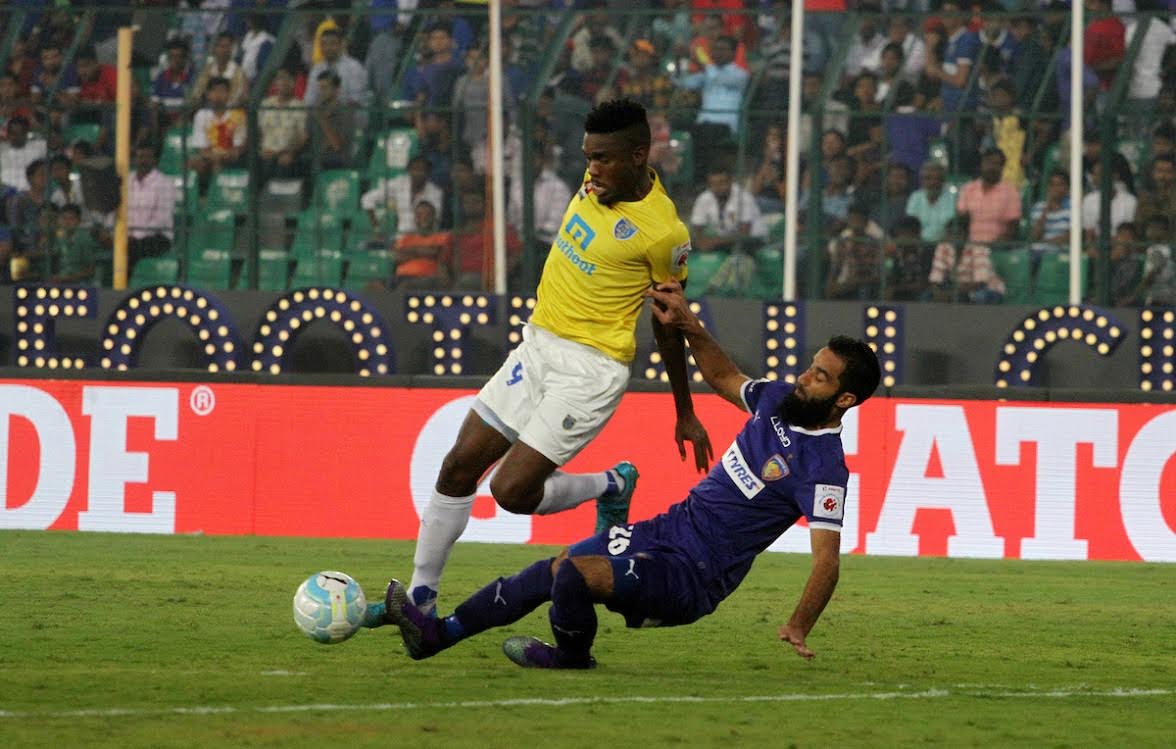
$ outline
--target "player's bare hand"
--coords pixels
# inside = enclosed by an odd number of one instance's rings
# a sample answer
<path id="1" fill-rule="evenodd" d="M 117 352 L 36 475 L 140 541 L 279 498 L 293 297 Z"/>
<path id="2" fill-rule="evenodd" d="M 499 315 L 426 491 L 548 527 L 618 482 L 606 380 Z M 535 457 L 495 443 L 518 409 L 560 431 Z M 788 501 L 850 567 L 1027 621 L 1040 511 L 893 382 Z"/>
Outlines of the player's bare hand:
<path id="1" fill-rule="evenodd" d="M 660 323 L 668 327 L 683 327 L 695 318 L 690 311 L 681 286 L 675 281 L 661 283 L 656 287 L 647 290 L 645 295 L 653 301 L 652 312 Z"/>
<path id="2" fill-rule="evenodd" d="M 781 626 L 779 630 L 779 639 L 792 645 L 797 654 L 806 659 L 812 659 L 816 654 L 806 646 L 804 635 L 797 629 L 786 624 Z"/>
<path id="3" fill-rule="evenodd" d="M 681 459 L 685 461 L 687 457 L 685 442 L 689 442 L 692 444 L 696 469 L 700 472 L 706 472 L 713 457 L 713 451 L 708 434 L 701 422 L 693 413 L 689 415 L 678 418 L 675 428 L 675 439 L 677 443 Z"/>

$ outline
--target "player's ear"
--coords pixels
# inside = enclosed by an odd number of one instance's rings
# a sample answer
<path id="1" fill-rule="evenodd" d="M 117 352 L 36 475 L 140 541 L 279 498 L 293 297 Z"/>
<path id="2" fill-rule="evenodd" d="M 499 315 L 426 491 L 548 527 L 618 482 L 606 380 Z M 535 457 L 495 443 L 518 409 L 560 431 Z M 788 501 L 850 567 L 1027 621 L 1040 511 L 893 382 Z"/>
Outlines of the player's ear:
<path id="1" fill-rule="evenodd" d="M 836 398 L 835 405 L 843 410 L 847 410 L 858 402 L 854 394 L 847 392 L 843 392 Z"/>
<path id="2" fill-rule="evenodd" d="M 649 145 L 643 144 L 635 147 L 632 153 L 633 162 L 635 166 L 642 167 L 646 165 L 648 161 L 649 151 Z"/>

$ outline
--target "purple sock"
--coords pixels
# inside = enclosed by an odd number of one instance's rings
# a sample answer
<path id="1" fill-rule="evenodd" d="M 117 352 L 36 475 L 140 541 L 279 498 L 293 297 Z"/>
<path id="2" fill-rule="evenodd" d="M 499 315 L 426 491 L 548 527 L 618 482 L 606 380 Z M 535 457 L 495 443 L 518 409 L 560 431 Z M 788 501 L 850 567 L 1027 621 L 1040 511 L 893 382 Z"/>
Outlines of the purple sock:
<path id="1" fill-rule="evenodd" d="M 447 638 L 464 639 L 491 628 L 504 626 L 519 620 L 550 599 L 553 581 L 551 570 L 552 559 L 548 558 L 535 563 L 509 578 L 500 578 L 475 593 L 457 607 L 453 615 L 446 618 Z"/>
<path id="2" fill-rule="evenodd" d="M 583 576 L 570 560 L 565 560 L 555 574 L 551 594 L 552 605 L 549 611 L 549 618 L 558 649 L 558 657 L 572 664 L 587 662 L 597 630 L 597 618 L 589 589 Z"/>

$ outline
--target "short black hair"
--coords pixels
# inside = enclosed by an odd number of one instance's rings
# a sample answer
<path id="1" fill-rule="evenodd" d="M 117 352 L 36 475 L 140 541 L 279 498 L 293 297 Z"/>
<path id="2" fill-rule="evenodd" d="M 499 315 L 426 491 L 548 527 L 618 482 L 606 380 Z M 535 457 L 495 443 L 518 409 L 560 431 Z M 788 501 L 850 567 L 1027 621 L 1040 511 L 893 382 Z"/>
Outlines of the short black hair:
<path id="1" fill-rule="evenodd" d="M 870 204 L 864 200 L 856 200 L 850 204 L 847 210 L 847 214 L 855 214 L 869 218 L 871 210 Z"/>
<path id="2" fill-rule="evenodd" d="M 1176 166 L 1176 158 L 1170 155 L 1164 154 L 1159 154 L 1152 157 L 1153 166 L 1158 163 L 1163 162 Z"/>
<path id="3" fill-rule="evenodd" d="M 848 392 L 855 396 L 856 402 L 852 405 L 857 406 L 866 401 L 876 390 L 881 379 L 879 362 L 873 349 L 862 340 L 840 335 L 831 338 L 826 346 L 830 351 L 843 360 L 845 367 L 839 378 L 840 392 Z"/>
<path id="4" fill-rule="evenodd" d="M 342 39 L 342 33 L 340 29 L 336 27 L 328 27 L 321 32 L 320 39 L 327 36 L 333 36 Z"/>
<path id="5" fill-rule="evenodd" d="M 61 213 L 73 213 L 79 218 L 81 217 L 82 213 L 80 206 L 75 203 L 69 203 L 64 205 L 61 209 Z"/>
<path id="6" fill-rule="evenodd" d="M 1160 138 L 1172 141 L 1176 141 L 1176 127 L 1170 122 L 1164 122 L 1157 126 L 1156 126 L 1152 134 L 1154 138 Z"/>
<path id="7" fill-rule="evenodd" d="M 179 37 L 170 38 L 165 45 L 165 50 L 177 49 L 181 50 L 186 54 L 190 52 L 190 47 L 186 39 Z"/>
<path id="8" fill-rule="evenodd" d="M 66 156 L 64 154 L 58 153 L 49 158 L 49 163 L 51 167 L 58 164 L 63 164 L 68 167 L 72 166 L 71 160 Z"/>
<path id="9" fill-rule="evenodd" d="M 1007 163 L 1007 156 L 1003 151 L 995 147 L 988 147 L 983 150 L 981 154 L 981 159 L 983 159 L 992 156 L 997 156 L 1001 159 L 1002 163 Z"/>
<path id="10" fill-rule="evenodd" d="M 322 81 L 326 80 L 331 82 L 335 87 L 339 87 L 341 84 L 341 80 L 338 74 L 330 70 L 322 70 L 315 79 L 318 81 Z"/>
<path id="11" fill-rule="evenodd" d="M 20 114 L 9 119 L 8 126 L 10 128 L 14 125 L 19 125 L 27 131 L 30 129 L 30 124 L 28 119 Z"/>
<path id="12" fill-rule="evenodd" d="M 897 55 L 901 60 L 905 60 L 905 52 L 901 43 L 895 42 L 891 42 L 886 44 L 882 51 L 883 54 L 889 52 Z"/>
<path id="13" fill-rule="evenodd" d="M 1060 178 L 1068 184 L 1070 180 L 1070 175 L 1068 171 L 1064 169 L 1060 168 L 1055 168 L 1051 173 L 1049 179 L 1052 179 L 1056 177 Z"/>
<path id="14" fill-rule="evenodd" d="M 93 45 L 84 45 L 78 52 L 76 58 L 79 61 L 85 60 L 96 61 L 97 57 L 95 49 Z"/>
<path id="15" fill-rule="evenodd" d="M 1138 239 L 1139 236 L 1137 227 L 1135 223 L 1130 221 L 1119 223 L 1114 232 L 1128 231 L 1133 239 Z"/>
<path id="16" fill-rule="evenodd" d="M 638 146 L 649 146 L 651 142 L 651 134 L 646 111 L 642 104 L 630 98 L 610 99 L 599 103 L 590 110 L 585 119 L 584 130 L 590 134 L 603 134 L 624 133 L 629 136 L 633 143 Z"/>
<path id="17" fill-rule="evenodd" d="M 210 90 L 215 87 L 220 86 L 227 88 L 231 87 L 229 79 L 221 76 L 215 76 L 210 78 L 207 85 L 207 89 Z"/>

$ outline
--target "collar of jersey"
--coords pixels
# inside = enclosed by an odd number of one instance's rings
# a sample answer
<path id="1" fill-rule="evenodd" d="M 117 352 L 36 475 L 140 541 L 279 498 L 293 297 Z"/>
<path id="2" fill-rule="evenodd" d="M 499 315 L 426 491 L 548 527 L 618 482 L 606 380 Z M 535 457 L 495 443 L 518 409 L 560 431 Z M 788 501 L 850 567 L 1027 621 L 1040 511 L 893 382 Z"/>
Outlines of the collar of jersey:
<path id="1" fill-rule="evenodd" d="M 844 425 L 839 424 L 838 426 L 819 430 L 808 430 L 794 425 L 788 424 L 791 431 L 803 434 L 809 436 L 818 436 L 828 434 L 840 434 Z"/>

